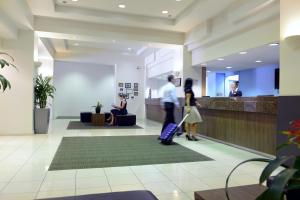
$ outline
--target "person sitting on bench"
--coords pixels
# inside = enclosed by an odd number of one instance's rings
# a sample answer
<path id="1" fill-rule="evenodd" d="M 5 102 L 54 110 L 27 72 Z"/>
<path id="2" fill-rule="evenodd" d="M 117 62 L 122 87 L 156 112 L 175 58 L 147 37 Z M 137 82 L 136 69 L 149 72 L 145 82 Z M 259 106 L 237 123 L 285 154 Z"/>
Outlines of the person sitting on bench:
<path id="1" fill-rule="evenodd" d="M 110 120 L 110 124 L 108 125 L 114 125 L 115 121 L 115 116 L 118 115 L 126 115 L 128 114 L 127 109 L 127 102 L 124 94 L 119 94 L 120 102 L 120 106 L 113 105 L 111 106 L 115 108 L 113 109 L 112 109 L 110 114 L 111 114 L 108 120 L 109 122 Z"/>

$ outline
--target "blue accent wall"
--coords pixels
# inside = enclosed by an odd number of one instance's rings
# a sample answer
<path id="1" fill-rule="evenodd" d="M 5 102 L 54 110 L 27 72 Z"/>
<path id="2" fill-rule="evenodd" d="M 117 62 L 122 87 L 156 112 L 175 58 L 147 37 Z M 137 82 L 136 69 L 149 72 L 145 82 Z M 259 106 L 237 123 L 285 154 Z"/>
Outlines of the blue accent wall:
<path id="1" fill-rule="evenodd" d="M 265 66 L 257 68 L 246 70 L 235 72 L 240 75 L 239 76 L 240 85 L 239 87 L 241 91 L 242 89 L 243 95 L 243 96 L 247 96 L 268 95 L 272 95 L 277 96 L 279 91 L 275 89 L 275 69 L 278 68 L 278 65 L 272 65 L 270 66 Z"/>

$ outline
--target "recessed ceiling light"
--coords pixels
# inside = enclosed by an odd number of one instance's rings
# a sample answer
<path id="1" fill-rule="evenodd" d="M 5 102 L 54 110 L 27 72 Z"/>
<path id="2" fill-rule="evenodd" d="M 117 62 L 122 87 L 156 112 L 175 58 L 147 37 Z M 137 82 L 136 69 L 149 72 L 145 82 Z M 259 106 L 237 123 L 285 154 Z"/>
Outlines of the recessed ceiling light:
<path id="1" fill-rule="evenodd" d="M 113 43 L 116 43 L 116 40 L 112 40 Z"/>
<path id="2" fill-rule="evenodd" d="M 168 14 L 170 12 L 166 10 L 164 10 L 163 9 L 162 14 Z"/>
<path id="3" fill-rule="evenodd" d="M 262 61 L 260 60 L 258 60 L 254 62 L 258 63 L 262 63 Z"/>
<path id="4" fill-rule="evenodd" d="M 183 1 L 181 0 L 175 0 L 178 2 Z"/>
<path id="5" fill-rule="evenodd" d="M 133 50 L 131 49 L 133 48 L 128 48 L 129 51 Z"/>
<path id="6" fill-rule="evenodd" d="M 278 43 L 273 43 L 269 44 L 269 46 L 278 46 L 280 44 Z"/>
<path id="7" fill-rule="evenodd" d="M 210 73 L 212 71 L 207 71 L 207 73 Z"/>
<path id="8" fill-rule="evenodd" d="M 245 51 L 243 51 L 238 54 L 244 55 L 248 53 Z"/>
<path id="9" fill-rule="evenodd" d="M 74 43 L 74 46 L 79 46 L 79 43 Z"/>
<path id="10" fill-rule="evenodd" d="M 233 68 L 229 66 L 225 68 L 230 69 Z"/>
<path id="11" fill-rule="evenodd" d="M 73 2 L 77 2 L 79 0 L 72 0 Z"/>
<path id="12" fill-rule="evenodd" d="M 118 7 L 121 8 L 126 8 L 126 5 L 122 4 L 119 4 Z"/>
<path id="13" fill-rule="evenodd" d="M 222 61 L 225 59 L 223 58 L 219 58 L 216 60 Z"/>

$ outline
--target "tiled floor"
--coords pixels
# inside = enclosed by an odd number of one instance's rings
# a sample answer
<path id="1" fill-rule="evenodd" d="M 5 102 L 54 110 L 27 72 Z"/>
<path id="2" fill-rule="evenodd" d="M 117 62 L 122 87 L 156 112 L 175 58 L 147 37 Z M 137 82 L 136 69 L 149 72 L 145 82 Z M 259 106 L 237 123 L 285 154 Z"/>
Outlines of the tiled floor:
<path id="1" fill-rule="evenodd" d="M 214 159 L 213 161 L 157 165 L 122 167 L 95 169 L 52 171 L 47 171 L 53 157 L 62 137 L 77 136 L 108 136 L 131 135 L 157 135 L 160 131 L 162 125 L 149 121 L 140 121 L 139 125 L 145 127 L 145 129 L 109 130 L 78 130 L 66 131 L 68 120 L 54 120 L 50 133 L 46 135 L 18 136 L 0 136 L 0 200 L 13 200 L 18 199 L 23 200 L 39 198 L 67 196 L 109 192 L 112 191 L 121 191 L 145 189 L 152 191 L 160 200 L 189 200 L 193 199 L 193 191 L 224 187 L 226 177 L 232 168 L 238 163 L 249 158 L 258 157 L 257 155 L 208 140 L 202 139 L 198 142 L 193 142 L 187 141 L 183 138 L 176 138 L 176 142 L 198 152 Z M 257 183 L 258 177 L 264 165 L 259 163 L 250 163 L 239 169 L 233 176 L 230 185 L 235 186 L 240 185 Z"/>

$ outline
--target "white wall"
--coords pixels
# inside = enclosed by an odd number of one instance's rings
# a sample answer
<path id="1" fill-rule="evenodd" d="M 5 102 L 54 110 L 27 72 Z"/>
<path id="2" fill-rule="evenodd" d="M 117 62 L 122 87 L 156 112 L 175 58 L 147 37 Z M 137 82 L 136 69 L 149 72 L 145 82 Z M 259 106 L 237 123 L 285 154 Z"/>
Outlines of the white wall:
<path id="1" fill-rule="evenodd" d="M 144 74 L 145 72 L 143 64 L 143 59 L 141 59 L 137 58 L 137 59 L 120 60 L 116 65 L 115 70 L 116 68 L 116 75 L 115 82 L 117 87 L 119 85 L 116 84 L 120 83 L 129 83 L 133 84 L 134 83 L 138 83 L 139 85 L 139 95 L 134 97 L 134 99 L 127 99 L 127 109 L 129 113 L 137 114 L 137 118 L 142 119 L 145 117 L 145 99 L 144 90 L 145 92 Z M 118 87 L 115 91 L 115 95 L 117 96 L 120 92 Z M 117 97 L 116 102 L 116 104 L 119 104 L 119 100 Z"/>
<path id="2" fill-rule="evenodd" d="M 18 38 L 17 40 L 3 40 L 0 50 L 8 53 L 13 56 L 15 59 L 14 65 L 18 66 L 18 72 L 12 68 L 8 68 L 1 70 L 1 74 L 4 74 L 10 81 L 12 86 L 12 90 L 8 90 L 4 93 L 0 92 L 0 109 L 1 113 L 0 118 L 0 135 L 23 134 L 33 134 L 33 85 L 34 63 L 33 59 L 34 43 L 34 35 L 33 31 L 19 31 Z"/>
<path id="3" fill-rule="evenodd" d="M 300 11 L 299 13 L 300 5 L 300 1 L 294 0 L 285 0 L 281 2 L 281 9 L 280 7 L 281 15 L 280 23 L 281 27 L 280 34 L 281 39 L 280 44 L 280 95 L 283 96 L 300 95 L 300 86 L 299 88 L 300 83 L 299 79 L 300 69 L 299 65 L 300 61 L 300 16 Z M 296 35 L 297 39 L 295 40 L 290 40 L 286 37 Z"/>
<path id="4" fill-rule="evenodd" d="M 105 65 L 71 62 L 55 61 L 54 66 L 54 86 L 56 87 L 56 91 L 53 105 L 54 117 L 63 116 L 79 116 L 80 112 L 87 111 L 94 111 L 94 109 L 90 106 L 94 106 L 99 100 L 104 106 L 101 111 L 108 111 L 111 109 L 111 105 L 114 101 L 115 96 L 114 67 Z"/>

